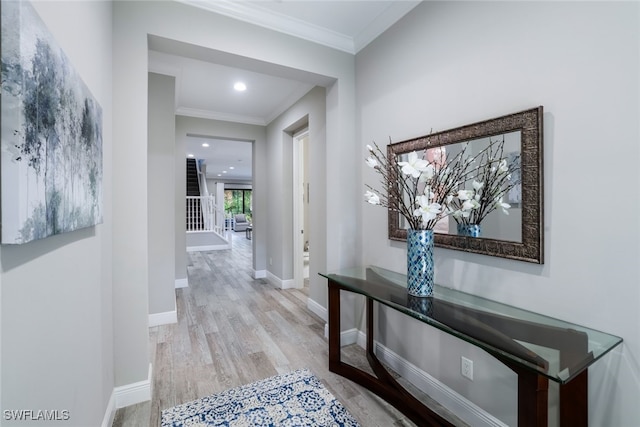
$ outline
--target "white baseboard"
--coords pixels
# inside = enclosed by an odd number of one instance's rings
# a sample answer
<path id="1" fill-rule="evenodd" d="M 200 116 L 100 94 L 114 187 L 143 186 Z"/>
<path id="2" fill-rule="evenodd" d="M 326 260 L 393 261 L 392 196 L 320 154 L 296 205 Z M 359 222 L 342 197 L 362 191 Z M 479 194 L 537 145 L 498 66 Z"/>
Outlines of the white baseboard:
<path id="1" fill-rule="evenodd" d="M 176 279 L 175 282 L 175 288 L 177 289 L 181 288 L 185 288 L 189 287 L 188 278 L 183 278 L 181 279 Z"/>
<path id="2" fill-rule="evenodd" d="M 149 364 L 148 378 L 145 380 L 130 384 L 114 388 L 115 404 L 115 408 L 117 409 L 143 402 L 151 400 L 152 392 L 152 363 Z"/>
<path id="3" fill-rule="evenodd" d="M 174 310 L 166 312 L 156 313 L 149 314 L 149 320 L 148 318 L 149 327 L 151 327 L 169 324 L 177 323 L 177 304 L 174 299 Z"/>
<path id="4" fill-rule="evenodd" d="M 326 322 L 327 320 L 327 309 L 315 301 L 310 298 L 307 298 L 307 308 Z"/>
<path id="5" fill-rule="evenodd" d="M 187 252 L 209 251 L 231 249 L 231 245 L 229 244 L 223 244 L 219 245 L 213 245 L 193 246 L 189 246 L 186 248 Z"/>
<path id="6" fill-rule="evenodd" d="M 340 334 L 340 343 L 341 347 L 357 343 L 359 344 L 359 334 L 362 334 L 357 328 L 353 328 L 348 330 L 342 331 Z M 325 323 L 324 334 L 325 338 L 328 338 L 328 323 Z"/>
<path id="7" fill-rule="evenodd" d="M 268 271 L 266 271 L 266 279 L 271 283 L 277 287 L 281 289 L 287 289 L 296 288 L 295 283 L 293 279 L 289 279 L 283 280 L 276 276 L 272 273 Z"/>
<path id="8" fill-rule="evenodd" d="M 267 276 L 267 271 L 265 270 L 253 270 L 253 278 L 256 279 L 266 278 Z"/>
<path id="9" fill-rule="evenodd" d="M 507 425 L 453 390 L 435 378 L 376 341 L 374 346 L 377 357 L 413 385 L 427 394 L 436 401 L 467 423 L 475 427 L 508 427 Z M 366 334 L 358 330 L 356 339 L 359 346 L 366 348 Z"/>
<path id="10" fill-rule="evenodd" d="M 172 324 L 177 323 L 177 310 L 173 310 L 173 311 L 158 313 L 149 314 L 149 327 L 159 326 L 161 325 Z"/>
<path id="11" fill-rule="evenodd" d="M 112 392 L 106 408 L 102 423 L 101 422 L 101 427 L 111 427 L 114 419 L 116 410 L 115 401 L 115 390 Z"/>
<path id="12" fill-rule="evenodd" d="M 292 279 L 288 279 L 286 280 L 282 280 L 282 285 L 281 289 L 290 289 L 297 288 L 296 284 L 295 286 L 295 281 Z"/>

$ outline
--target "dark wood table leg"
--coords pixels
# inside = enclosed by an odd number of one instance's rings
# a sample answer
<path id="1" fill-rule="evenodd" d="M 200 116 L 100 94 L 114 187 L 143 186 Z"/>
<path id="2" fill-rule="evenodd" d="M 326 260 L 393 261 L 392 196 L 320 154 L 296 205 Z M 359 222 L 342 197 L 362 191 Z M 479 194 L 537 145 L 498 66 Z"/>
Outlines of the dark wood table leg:
<path id="1" fill-rule="evenodd" d="M 588 426 L 588 372 L 585 368 L 585 370 L 566 384 L 560 386 L 560 426 L 565 427 L 569 426 L 574 427 L 584 427 Z"/>
<path id="2" fill-rule="evenodd" d="M 548 424 L 548 386 L 549 380 L 545 377 L 533 371 L 520 366 L 508 359 L 494 355 L 499 360 L 515 372 L 518 376 L 518 427 L 546 427 Z"/>
<path id="3" fill-rule="evenodd" d="M 518 427 L 546 427 L 548 422 L 548 379 L 542 375 L 538 375 L 532 372 L 528 372 L 525 374 L 522 373 L 518 375 Z"/>
<path id="4" fill-rule="evenodd" d="M 328 339 L 329 345 L 329 370 L 338 374 L 341 361 L 340 353 L 341 349 L 340 336 L 340 287 L 335 282 L 329 281 L 328 288 L 328 331 L 329 335 Z"/>

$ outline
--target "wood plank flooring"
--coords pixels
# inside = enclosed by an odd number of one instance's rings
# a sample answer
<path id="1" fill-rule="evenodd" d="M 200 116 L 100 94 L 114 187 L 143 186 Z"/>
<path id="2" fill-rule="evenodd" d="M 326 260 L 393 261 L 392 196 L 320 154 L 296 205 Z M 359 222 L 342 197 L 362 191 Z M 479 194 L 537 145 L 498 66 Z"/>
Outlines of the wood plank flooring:
<path id="1" fill-rule="evenodd" d="M 365 389 L 328 371 L 328 346 L 324 334 L 324 321 L 306 308 L 308 288 L 281 290 L 261 279 L 252 279 L 251 260 L 251 241 L 245 238 L 245 233 L 233 233 L 233 249 L 190 253 L 188 257 L 189 288 L 176 289 L 178 318 L 178 323 L 149 328 L 150 358 L 153 365 L 152 401 L 118 409 L 112 427 L 160 426 L 161 410 L 234 387 L 300 368 L 309 368 L 364 427 L 414 426 L 394 408 Z M 357 366 L 366 366 L 364 351 L 356 345 L 343 348 L 343 359 Z M 457 425 L 465 425 L 452 416 L 446 414 Z"/>

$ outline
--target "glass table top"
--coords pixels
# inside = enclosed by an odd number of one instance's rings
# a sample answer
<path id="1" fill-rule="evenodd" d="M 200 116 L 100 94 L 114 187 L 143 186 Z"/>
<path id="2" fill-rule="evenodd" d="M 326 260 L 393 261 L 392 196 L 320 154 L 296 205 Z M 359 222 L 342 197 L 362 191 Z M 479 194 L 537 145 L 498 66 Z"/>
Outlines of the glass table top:
<path id="1" fill-rule="evenodd" d="M 619 337 L 463 292 L 436 285 L 433 297 L 413 297 L 407 293 L 405 275 L 374 266 L 350 268 L 320 275 L 337 283 L 347 290 L 361 294 L 486 350 L 498 358 L 536 371 L 552 380 L 563 384 L 568 382 L 609 351 L 623 341 Z"/>

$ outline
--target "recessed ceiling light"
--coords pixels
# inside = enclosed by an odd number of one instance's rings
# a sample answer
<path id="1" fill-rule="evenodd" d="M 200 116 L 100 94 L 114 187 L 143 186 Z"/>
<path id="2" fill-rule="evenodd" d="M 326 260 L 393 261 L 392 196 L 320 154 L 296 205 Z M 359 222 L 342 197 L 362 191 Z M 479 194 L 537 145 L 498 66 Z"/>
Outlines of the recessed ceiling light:
<path id="1" fill-rule="evenodd" d="M 245 83 L 241 82 L 236 82 L 234 85 L 234 89 L 237 91 L 242 92 L 246 90 L 247 88 Z"/>
<path id="2" fill-rule="evenodd" d="M 218 178 L 219 177 L 223 176 L 221 174 L 217 174 Z"/>
<path id="3" fill-rule="evenodd" d="M 230 166 L 229 169 L 233 170 L 234 168 L 234 166 Z"/>
<path id="4" fill-rule="evenodd" d="M 202 147 L 209 147 L 209 144 L 208 143 L 204 143 L 203 142 Z"/>
<path id="5" fill-rule="evenodd" d="M 228 172 L 225 170 L 221 173 L 225 174 Z"/>
<path id="6" fill-rule="evenodd" d="M 188 157 L 192 157 L 190 158 L 194 157 L 194 155 L 190 153 L 189 155 L 188 153 Z"/>

